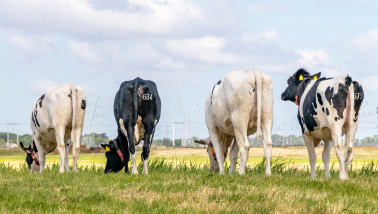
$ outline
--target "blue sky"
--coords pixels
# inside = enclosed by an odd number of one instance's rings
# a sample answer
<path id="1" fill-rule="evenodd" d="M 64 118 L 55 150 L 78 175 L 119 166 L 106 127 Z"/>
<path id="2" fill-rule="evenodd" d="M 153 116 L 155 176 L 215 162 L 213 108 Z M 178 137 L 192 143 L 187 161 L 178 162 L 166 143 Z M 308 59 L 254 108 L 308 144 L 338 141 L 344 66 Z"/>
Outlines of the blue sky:
<path id="1" fill-rule="evenodd" d="M 30 112 L 34 103 L 49 87 L 71 81 L 85 89 L 89 103 L 84 131 L 106 132 L 111 137 L 115 137 L 116 125 L 113 116 L 113 100 L 121 82 L 139 77 L 155 81 L 162 99 L 162 113 L 155 137 L 170 137 L 172 130 L 171 121 L 183 121 L 183 116 L 179 103 L 180 98 L 190 124 L 185 135 L 204 137 L 208 134 L 204 121 L 204 107 L 206 97 L 214 84 L 228 71 L 256 68 L 273 78 L 275 100 L 274 111 L 274 133 L 300 135 L 300 129 L 295 118 L 297 107 L 292 103 L 280 101 L 280 95 L 285 88 L 287 78 L 302 66 L 312 73 L 322 72 L 322 76 L 335 76 L 348 74 L 362 83 L 365 95 L 357 138 L 378 133 L 375 109 L 378 104 L 378 22 L 378 3 L 374 1 L 318 1 L 314 2 L 298 1 L 222 1 L 208 0 L 200 1 L 178 0 L 110 0 L 106 1 L 94 0 L 0 0 L 0 59 L 1 85 L 0 98 L 2 102 L 0 117 L 0 131 L 6 131 L 6 122 L 19 122 L 19 133 L 30 133 Z M 91 127 L 90 123 L 97 97 L 99 97 L 99 105 Z"/>

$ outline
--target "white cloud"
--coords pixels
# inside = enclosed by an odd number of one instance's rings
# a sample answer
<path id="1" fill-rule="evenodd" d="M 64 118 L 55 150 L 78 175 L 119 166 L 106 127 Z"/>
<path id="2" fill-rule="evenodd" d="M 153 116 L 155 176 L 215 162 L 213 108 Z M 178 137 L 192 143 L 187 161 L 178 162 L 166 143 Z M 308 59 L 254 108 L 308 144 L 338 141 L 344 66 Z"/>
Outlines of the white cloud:
<path id="1" fill-rule="evenodd" d="M 243 60 L 243 58 L 239 56 L 235 55 L 231 53 L 224 53 L 220 50 L 226 46 L 225 42 L 223 38 L 207 36 L 208 37 L 204 37 L 197 39 L 192 39 L 172 40 L 166 42 L 166 48 L 175 54 L 180 55 L 188 59 L 192 59 L 197 60 L 202 62 L 216 64 L 214 63 L 227 64 L 234 64 L 239 62 Z"/>
<path id="2" fill-rule="evenodd" d="M 169 58 L 165 58 L 163 59 L 156 65 L 158 68 L 173 69 L 183 69 L 187 67 L 184 63 L 177 62 L 171 61 L 173 60 Z"/>
<path id="3" fill-rule="evenodd" d="M 28 79 L 27 82 L 27 84 L 30 90 L 34 92 L 34 93 L 41 94 L 45 93 L 49 88 L 57 86 L 58 84 L 53 81 L 49 79 Z"/>
<path id="4" fill-rule="evenodd" d="M 100 61 L 100 57 L 97 54 L 95 50 L 91 47 L 89 43 L 86 43 L 74 41 L 70 40 L 69 42 L 68 40 L 68 45 L 71 51 L 78 57 L 87 61 Z"/>
<path id="5" fill-rule="evenodd" d="M 32 40 L 21 35 L 17 34 L 13 35 L 9 38 L 10 43 L 14 46 L 18 48 L 20 48 L 27 51 L 30 51 L 36 48 L 38 46 Z"/>
<path id="6" fill-rule="evenodd" d="M 377 55 L 378 53 L 378 30 L 370 30 L 370 31 L 363 34 L 353 39 L 349 45 L 351 45 L 354 52 L 355 51 L 365 53 L 371 53 Z"/>
<path id="7" fill-rule="evenodd" d="M 102 9 L 95 8 L 89 0 L 57 0 L 53 1 L 47 0 L 33 0 L 32 2 L 27 0 L 14 0 L 10 1 L 0 1 L 0 17 L 3 26 L 10 28 L 28 29 L 34 31 L 44 31 L 64 33 L 72 33 L 88 35 L 98 34 L 100 36 L 128 37 L 130 33 L 157 34 L 161 34 L 170 33 L 175 27 L 179 27 L 192 21 L 196 21 L 203 20 L 202 13 L 199 7 L 193 3 L 187 0 L 128 0 L 129 9 L 122 11 L 118 10 Z"/>
<path id="8" fill-rule="evenodd" d="M 297 61 L 304 66 L 314 67 L 315 66 L 328 64 L 329 60 L 327 54 L 325 50 L 316 50 L 298 49 L 297 52 L 301 58 Z"/>

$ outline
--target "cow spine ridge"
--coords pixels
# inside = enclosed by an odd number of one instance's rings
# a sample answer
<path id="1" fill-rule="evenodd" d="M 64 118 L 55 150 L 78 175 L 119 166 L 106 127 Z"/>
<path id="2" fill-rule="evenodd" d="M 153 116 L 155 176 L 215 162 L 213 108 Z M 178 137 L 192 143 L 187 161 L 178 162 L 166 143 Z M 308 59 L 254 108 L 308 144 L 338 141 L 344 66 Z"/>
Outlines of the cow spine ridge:
<path id="1" fill-rule="evenodd" d="M 260 140 L 261 130 L 260 131 L 261 123 L 261 109 L 262 85 L 262 78 L 261 73 L 257 70 L 256 69 L 254 73 L 257 90 L 256 89 L 257 95 L 257 123 L 256 136 L 258 141 Z"/>
<path id="2" fill-rule="evenodd" d="M 134 126 L 137 122 L 138 114 L 138 102 L 137 98 L 138 94 L 139 78 L 136 78 L 136 81 L 134 83 L 133 89 L 133 93 L 134 109 L 134 113 L 133 124 Z"/>
<path id="3" fill-rule="evenodd" d="M 72 82 L 70 85 L 70 89 L 72 94 L 71 98 L 72 100 L 72 131 L 76 126 L 76 117 L 77 103 L 76 105 L 77 101 L 77 97 L 76 84 L 75 86 Z M 74 133 L 76 132 L 72 132 L 72 134 Z M 72 136 L 71 137 L 72 139 Z"/>

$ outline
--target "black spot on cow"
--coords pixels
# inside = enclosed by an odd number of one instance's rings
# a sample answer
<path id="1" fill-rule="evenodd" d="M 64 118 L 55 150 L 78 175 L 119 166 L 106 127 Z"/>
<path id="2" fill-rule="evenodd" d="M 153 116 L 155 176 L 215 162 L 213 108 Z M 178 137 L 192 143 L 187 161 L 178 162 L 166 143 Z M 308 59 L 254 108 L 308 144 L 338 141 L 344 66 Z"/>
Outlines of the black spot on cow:
<path id="1" fill-rule="evenodd" d="M 222 82 L 220 79 L 217 83 L 217 85 L 220 85 Z"/>
<path id="2" fill-rule="evenodd" d="M 34 122 L 36 126 L 40 127 L 40 125 L 37 118 L 37 111 L 34 111 L 33 117 L 34 116 L 33 122 Z"/>
<path id="3" fill-rule="evenodd" d="M 249 91 L 250 96 L 251 94 L 251 92 Z"/>
<path id="4" fill-rule="evenodd" d="M 38 99 L 37 104 L 38 102 L 41 109 L 42 107 L 42 102 L 45 96 L 45 94 L 44 94 Z"/>
<path id="5" fill-rule="evenodd" d="M 321 95 L 318 93 L 317 94 L 317 98 L 320 105 L 323 105 L 323 103 Z"/>
<path id="6" fill-rule="evenodd" d="M 317 80 L 308 92 L 304 99 L 305 99 L 303 103 L 302 109 L 304 118 L 304 123 L 309 131 L 312 132 L 318 125 L 313 115 L 317 115 L 316 109 L 317 107 L 316 101 L 317 97 L 317 89 L 319 84 L 323 81 L 328 80 L 328 78 L 321 78 Z M 298 97 L 298 101 L 299 103 L 299 99 Z M 303 94 L 299 95 L 302 96 L 302 95 Z M 305 89 L 304 87 L 303 90 Z"/>
<path id="7" fill-rule="evenodd" d="M 71 94 L 68 94 L 68 97 L 71 97 Z"/>
<path id="8" fill-rule="evenodd" d="M 346 85 L 339 83 L 337 93 L 333 94 L 334 90 L 334 88 L 328 87 L 325 92 L 326 98 L 330 104 L 331 105 L 336 109 L 337 113 L 340 118 L 343 118 L 343 113 L 346 107 L 347 100 L 348 96 L 348 88 Z"/>
<path id="9" fill-rule="evenodd" d="M 324 107 L 322 107 L 322 111 L 325 112 Z"/>
<path id="10" fill-rule="evenodd" d="M 255 92 L 255 88 L 253 88 L 253 92 Z"/>
<path id="11" fill-rule="evenodd" d="M 364 93 L 362 87 L 358 82 L 354 81 L 353 80 L 354 92 L 354 107 L 355 115 L 353 120 L 356 122 L 358 117 L 358 113 L 361 106 L 362 102 L 364 98 Z"/>
<path id="12" fill-rule="evenodd" d="M 329 116 L 329 110 L 330 109 L 326 108 L 326 115 Z"/>
<path id="13" fill-rule="evenodd" d="M 86 100 L 82 99 L 81 105 L 81 109 L 85 110 L 86 106 Z"/>

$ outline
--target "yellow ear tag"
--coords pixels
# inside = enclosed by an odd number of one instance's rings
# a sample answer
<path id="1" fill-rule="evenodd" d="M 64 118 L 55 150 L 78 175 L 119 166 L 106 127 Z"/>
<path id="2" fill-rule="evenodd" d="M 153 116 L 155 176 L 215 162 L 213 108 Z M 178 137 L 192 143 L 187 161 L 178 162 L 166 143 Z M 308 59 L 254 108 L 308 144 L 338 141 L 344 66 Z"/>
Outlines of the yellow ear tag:
<path id="1" fill-rule="evenodd" d="M 107 146 L 106 145 L 105 151 L 108 152 L 110 151 L 109 147 Z"/>
<path id="2" fill-rule="evenodd" d="M 299 78 L 299 80 L 303 80 L 303 75 L 300 75 Z"/>
<path id="3" fill-rule="evenodd" d="M 315 80 L 318 79 L 316 75 L 312 78 Z"/>

